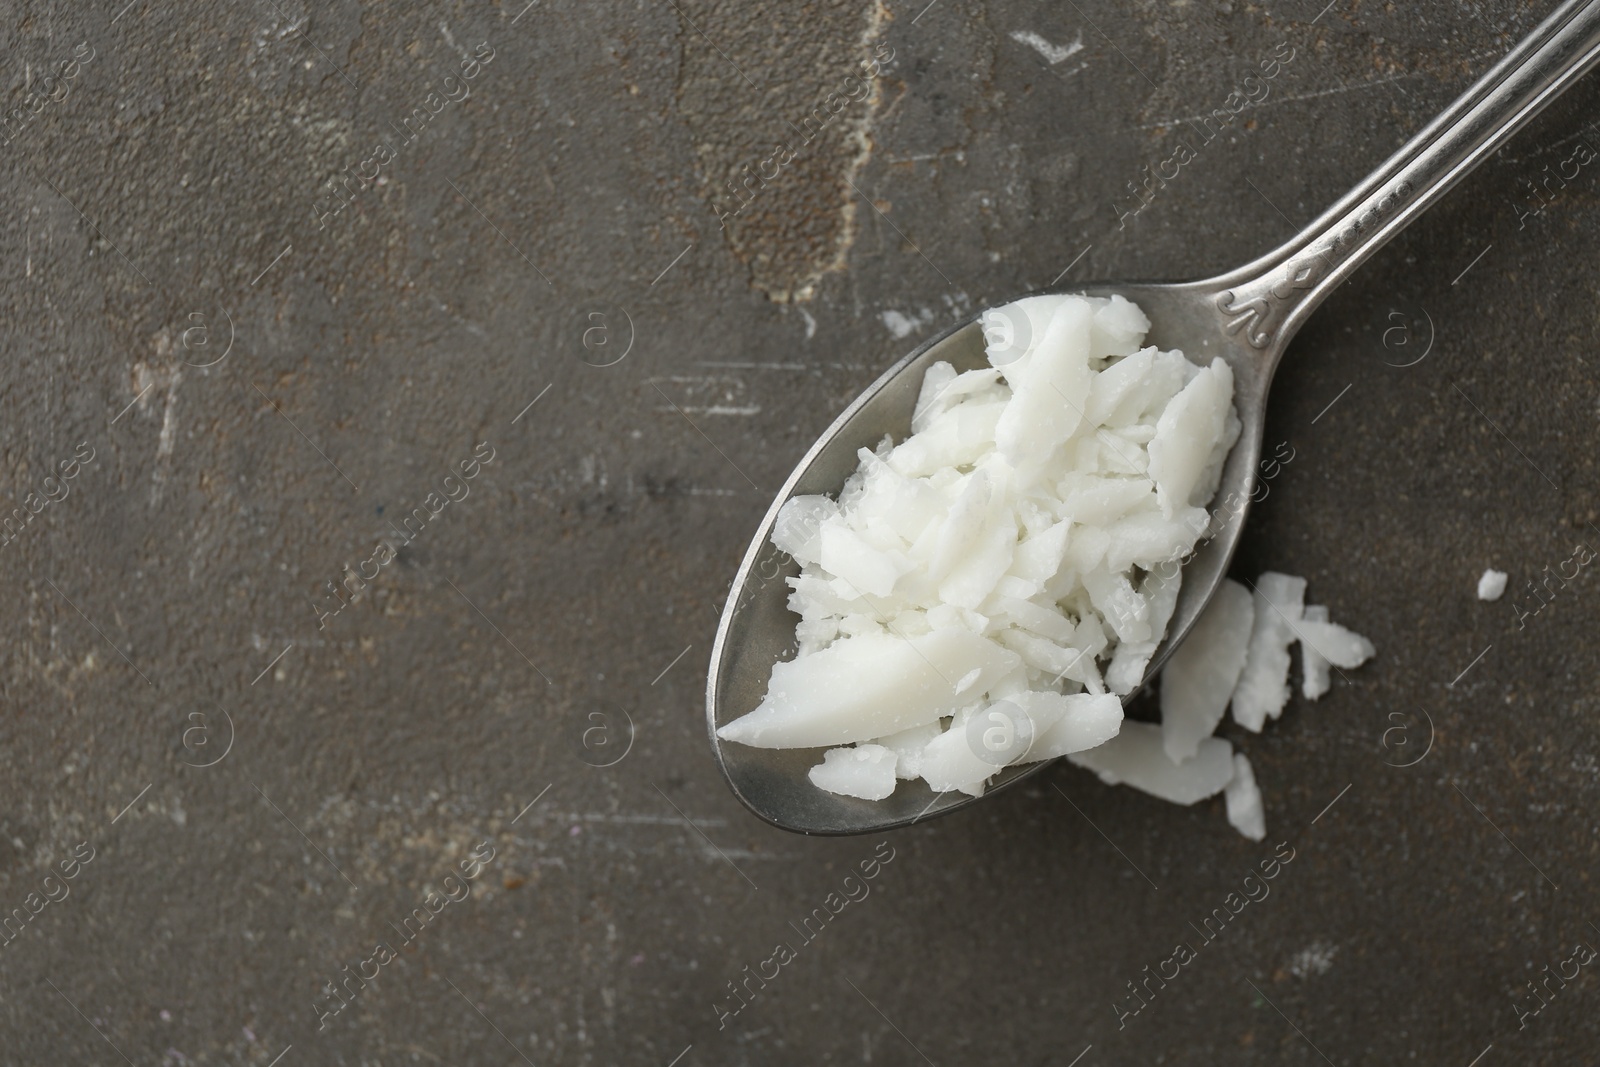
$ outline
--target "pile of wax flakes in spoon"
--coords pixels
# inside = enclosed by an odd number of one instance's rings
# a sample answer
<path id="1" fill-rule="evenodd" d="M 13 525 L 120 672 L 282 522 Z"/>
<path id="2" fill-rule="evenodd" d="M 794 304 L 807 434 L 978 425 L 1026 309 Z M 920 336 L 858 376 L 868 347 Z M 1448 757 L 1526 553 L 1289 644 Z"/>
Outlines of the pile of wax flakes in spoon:
<path id="1" fill-rule="evenodd" d="M 1142 346 L 1150 322 L 1123 297 L 1033 296 L 983 314 L 989 366 L 961 373 L 938 361 L 925 374 L 907 439 L 859 451 L 860 464 L 838 496 L 792 497 L 778 513 L 771 541 L 801 564 L 788 603 L 798 616 L 796 657 L 774 665 L 766 697 L 756 709 L 718 729 L 720 739 L 763 748 L 830 748 L 809 777 L 821 789 L 874 801 L 891 795 L 898 780 L 921 778 L 932 790 L 981 795 L 988 780 L 1005 766 L 1067 756 L 1102 776 L 1184 804 L 1228 789 L 1228 807 L 1254 831 L 1262 810 L 1248 762 L 1227 741 L 1210 736 L 1231 698 L 1237 721 L 1255 730 L 1287 700 L 1288 645 L 1302 634 L 1310 694 L 1314 643 L 1338 645 L 1315 660 L 1325 689 L 1328 662 L 1344 666 L 1372 646 L 1321 618 L 1284 590 L 1278 576 L 1264 576 L 1258 593 L 1272 613 L 1265 615 L 1242 585 L 1226 584 L 1163 675 L 1163 727 L 1123 720 L 1121 697 L 1136 688 L 1167 627 L 1180 588 L 1181 562 L 1208 533 L 1222 465 L 1240 432 L 1230 367 L 1220 359 L 1200 368 L 1177 352 Z"/>

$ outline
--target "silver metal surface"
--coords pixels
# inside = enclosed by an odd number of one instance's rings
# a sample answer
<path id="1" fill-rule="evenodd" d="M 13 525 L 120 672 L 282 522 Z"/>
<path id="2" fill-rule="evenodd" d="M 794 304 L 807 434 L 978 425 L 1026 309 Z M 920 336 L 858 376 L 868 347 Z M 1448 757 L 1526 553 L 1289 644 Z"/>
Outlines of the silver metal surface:
<path id="1" fill-rule="evenodd" d="M 1289 342 L 1317 306 L 1365 260 L 1446 192 L 1600 59 L 1600 0 L 1571 0 L 1557 10 L 1422 131 L 1290 241 L 1243 267 L 1209 280 L 1183 283 L 1107 283 L 1072 287 L 1070 292 L 1097 295 L 1120 293 L 1140 306 L 1152 322 L 1148 343 L 1181 350 L 1198 364 L 1222 357 L 1235 374 L 1235 405 L 1244 428 L 1227 461 L 1214 505 L 1233 499 L 1227 520 L 1184 566 L 1182 590 L 1163 644 L 1152 657 L 1143 684 L 1149 681 L 1194 623 L 1223 578 L 1242 531 L 1260 454 L 1270 379 Z M 810 784 L 805 771 L 819 761 L 820 750 L 773 750 L 721 743 L 716 728 L 754 709 L 764 695 L 771 666 L 794 651 L 795 617 L 788 611 L 786 578 L 799 570 L 768 542 L 779 507 L 793 495 L 836 493 L 857 464 L 856 451 L 875 444 L 886 434 L 904 440 L 925 368 L 943 359 L 961 370 L 986 365 L 984 342 L 975 313 L 894 365 L 846 409 L 805 455 L 777 494 L 744 556 L 722 615 L 708 675 L 707 726 L 717 761 L 735 794 L 756 815 L 780 828 L 807 834 L 841 835 L 874 832 L 948 813 L 978 800 L 963 794 L 934 794 L 919 780 L 901 782 L 892 796 L 876 803 L 827 793 Z M 989 797 L 1048 764 L 1002 770 L 984 795 Z"/>

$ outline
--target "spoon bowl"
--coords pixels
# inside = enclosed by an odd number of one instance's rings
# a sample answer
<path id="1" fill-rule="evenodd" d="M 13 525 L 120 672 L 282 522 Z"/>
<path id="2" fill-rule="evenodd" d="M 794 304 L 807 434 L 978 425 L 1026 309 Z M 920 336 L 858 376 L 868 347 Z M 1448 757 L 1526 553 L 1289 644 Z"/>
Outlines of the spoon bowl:
<path id="1" fill-rule="evenodd" d="M 769 542 L 780 505 L 795 495 L 835 493 L 857 466 L 856 450 L 875 446 L 887 432 L 898 440 L 907 436 L 924 371 L 936 361 L 950 362 L 958 372 L 989 365 L 977 313 L 928 341 L 888 370 L 838 417 L 792 472 L 760 525 L 738 573 L 724 613 L 712 659 L 709 705 L 712 738 L 731 788 L 755 814 L 784 829 L 813 834 L 854 834 L 901 826 L 958 808 L 977 799 L 960 793 L 935 794 L 920 779 L 901 782 L 890 797 L 874 802 L 823 792 L 810 783 L 805 772 L 821 759 L 818 749 L 756 749 L 718 740 L 714 730 L 755 707 L 765 694 L 772 664 L 795 654 L 795 618 L 786 606 L 790 590 L 784 579 L 799 575 L 799 565 Z M 1235 405 L 1244 428 L 1225 465 L 1220 499 L 1232 485 L 1248 485 L 1260 448 L 1262 421 L 1248 414 L 1263 401 L 1267 383 L 1259 351 L 1224 336 L 1187 354 L 1201 364 L 1220 354 L 1235 372 Z M 1196 619 L 1226 569 L 1243 525 L 1244 508 L 1238 507 L 1229 521 L 1184 564 L 1182 586 L 1166 638 L 1151 660 L 1147 680 Z M 1143 308 L 1153 324 L 1145 343 L 1169 348 L 1181 337 L 1193 340 L 1196 321 L 1211 316 L 1206 292 L 1194 285 L 1130 285 L 1074 287 L 1071 291 L 1097 297 L 1120 293 Z M 987 796 L 1048 765 L 1040 763 L 1004 768 L 988 786 Z"/>
<path id="2" fill-rule="evenodd" d="M 1256 482 L 1271 377 L 1289 341 L 1317 305 L 1372 254 L 1600 59 L 1600 0 L 1568 0 L 1463 95 L 1354 189 L 1290 241 L 1250 264 L 1209 280 L 1174 284 L 1109 282 L 1051 290 L 1094 296 L 1121 295 L 1139 306 L 1152 324 L 1144 343 L 1181 351 L 1197 366 L 1221 357 L 1234 373 L 1234 405 L 1243 428 L 1225 463 L 1207 537 L 1183 563 L 1182 582 L 1174 614 L 1138 688 L 1147 685 L 1199 616 L 1222 580 L 1239 540 Z M 950 362 L 958 372 L 988 365 L 983 329 L 976 313 L 925 343 L 890 368 L 844 411 L 798 463 L 764 517 L 734 579 L 713 646 L 707 692 L 707 726 L 719 765 L 734 793 L 753 813 L 779 828 L 806 834 L 837 835 L 877 832 L 948 813 L 979 800 L 962 793 L 934 793 L 919 779 L 900 782 L 888 799 L 869 801 L 825 792 L 811 784 L 806 771 L 820 761 L 821 749 L 761 749 L 719 740 L 715 731 L 761 703 L 773 664 L 795 655 L 795 616 L 788 609 L 788 578 L 799 574 L 799 565 L 769 542 L 778 511 L 793 495 L 836 494 L 858 464 L 857 450 L 874 446 L 886 435 L 905 440 L 925 371 L 936 361 Z M 1048 761 L 1003 768 L 983 793 L 989 797 L 1048 765 Z"/>

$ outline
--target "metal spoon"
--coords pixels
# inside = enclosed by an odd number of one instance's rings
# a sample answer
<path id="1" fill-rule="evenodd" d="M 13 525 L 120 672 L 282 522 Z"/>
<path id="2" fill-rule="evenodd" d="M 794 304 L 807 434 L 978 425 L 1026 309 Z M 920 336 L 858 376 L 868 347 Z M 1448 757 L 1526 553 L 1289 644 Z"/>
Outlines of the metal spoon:
<path id="1" fill-rule="evenodd" d="M 1241 533 L 1260 455 L 1269 381 L 1289 341 L 1317 306 L 1365 260 L 1433 203 L 1600 59 L 1600 0 L 1568 0 L 1429 125 L 1293 239 L 1252 263 L 1209 280 L 1177 284 L 1107 283 L 1072 288 L 1092 296 L 1119 293 L 1141 306 L 1153 324 L 1146 343 L 1179 349 L 1201 366 L 1220 356 L 1232 367 L 1242 433 L 1225 466 L 1213 509 L 1235 500 L 1213 538 L 1183 565 L 1181 592 L 1166 637 L 1145 672 L 1146 684 L 1191 627 L 1222 580 Z M 856 452 L 888 435 L 904 440 L 925 369 L 937 360 L 950 361 L 958 371 L 986 365 L 984 338 L 975 314 L 896 363 L 844 411 L 788 477 L 744 556 L 721 617 L 708 677 L 707 725 L 719 765 L 736 795 L 752 812 L 780 828 L 808 834 L 842 835 L 880 831 L 957 810 L 976 799 L 959 793 L 934 794 L 919 780 L 901 782 L 892 797 L 876 802 L 829 794 L 810 784 L 805 772 L 820 759 L 816 750 L 759 749 L 719 741 L 715 730 L 761 702 L 773 663 L 792 655 L 796 617 L 788 611 L 785 578 L 799 569 L 768 541 L 780 505 L 796 494 L 836 494 L 857 464 Z M 1040 763 L 1004 769 L 989 785 L 987 797 L 1047 765 Z"/>

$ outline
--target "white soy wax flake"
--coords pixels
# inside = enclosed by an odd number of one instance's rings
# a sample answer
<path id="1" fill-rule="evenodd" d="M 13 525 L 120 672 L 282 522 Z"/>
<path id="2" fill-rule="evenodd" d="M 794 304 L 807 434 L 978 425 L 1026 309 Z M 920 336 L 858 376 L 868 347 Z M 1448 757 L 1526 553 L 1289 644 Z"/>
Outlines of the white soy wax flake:
<path id="1" fill-rule="evenodd" d="M 1255 779 L 1251 765 L 1243 753 L 1234 755 L 1234 775 L 1224 790 L 1225 804 L 1228 821 L 1246 837 L 1257 842 L 1264 840 L 1266 832 L 1263 799 Z"/>
<path id="2" fill-rule="evenodd" d="M 1480 577 L 1477 586 L 1477 596 L 1480 600 L 1493 602 L 1498 600 L 1504 592 L 1507 584 L 1508 576 L 1505 572 L 1487 568 Z"/>
<path id="3" fill-rule="evenodd" d="M 912 779 L 920 776 L 924 752 L 928 744 L 943 731 L 939 721 L 915 727 L 876 739 L 873 743 L 889 749 L 896 754 L 895 774 L 898 779 Z"/>
<path id="4" fill-rule="evenodd" d="M 1315 649 L 1318 654 L 1333 666 L 1345 670 L 1354 669 L 1373 656 L 1376 650 L 1370 641 L 1338 624 L 1326 621 L 1302 620 L 1298 625 L 1300 639 Z"/>
<path id="5" fill-rule="evenodd" d="M 1308 700 L 1317 700 L 1328 691 L 1331 685 L 1330 662 L 1309 642 L 1301 640 L 1302 666 L 1302 693 Z M 1306 605 L 1303 616 L 1304 622 L 1325 623 L 1330 622 L 1329 609 L 1322 605 Z"/>
<path id="6" fill-rule="evenodd" d="M 1232 711 L 1235 722 L 1249 730 L 1259 733 L 1267 717 L 1279 717 L 1289 697 L 1288 678 L 1290 663 L 1289 648 L 1296 638 L 1296 627 L 1302 619 L 1306 579 L 1266 571 L 1256 582 L 1254 599 L 1255 613 L 1245 664 L 1232 699 Z"/>
<path id="7" fill-rule="evenodd" d="M 827 751 L 822 764 L 812 767 L 808 773 L 809 780 L 819 788 L 837 794 L 872 800 L 881 800 L 893 792 L 896 779 L 896 754 L 884 746 L 867 744 L 849 748 L 838 748 Z"/>
<path id="8" fill-rule="evenodd" d="M 1095 748 L 1068 755 L 1069 761 L 1093 771 L 1108 785 L 1126 784 L 1164 800 L 1178 804 L 1189 805 L 1222 792 L 1234 775 L 1233 749 L 1227 740 L 1211 737 L 1200 740 L 1196 757 L 1176 764 L 1165 754 L 1160 727 L 1149 723 L 1125 721 L 1116 737 Z"/>
<path id="9" fill-rule="evenodd" d="M 1254 600 L 1249 588 L 1225 578 L 1188 636 L 1168 660 L 1161 677 L 1160 704 L 1165 752 L 1175 762 L 1194 757 L 1202 739 L 1212 735 L 1225 713 L 1245 662 L 1255 614 Z"/>

